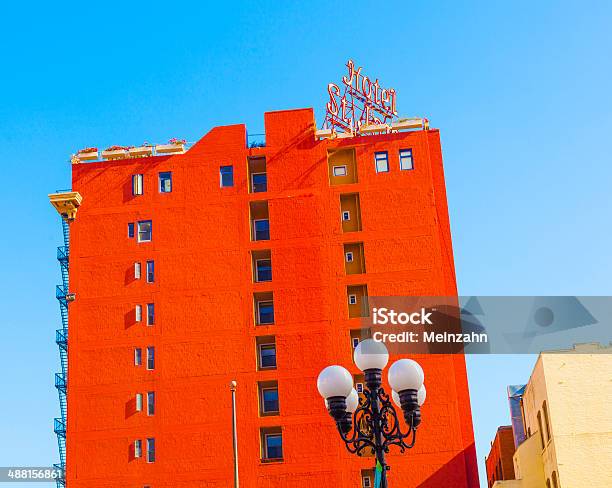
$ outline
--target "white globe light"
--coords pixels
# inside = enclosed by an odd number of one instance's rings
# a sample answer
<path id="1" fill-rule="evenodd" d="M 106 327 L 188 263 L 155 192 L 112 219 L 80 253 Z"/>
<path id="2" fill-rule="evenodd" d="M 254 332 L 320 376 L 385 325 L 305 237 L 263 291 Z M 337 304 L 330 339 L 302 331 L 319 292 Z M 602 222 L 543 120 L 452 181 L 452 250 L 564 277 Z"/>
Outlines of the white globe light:
<path id="1" fill-rule="evenodd" d="M 370 369 L 384 369 L 388 362 L 389 356 L 388 351 L 384 343 L 375 341 L 371 339 L 367 339 L 360 342 L 355 349 L 354 354 L 354 361 L 358 368 L 363 371 Z"/>
<path id="2" fill-rule="evenodd" d="M 353 413 L 357 408 L 359 404 L 359 397 L 357 391 L 353 388 L 350 393 L 346 398 L 346 403 L 347 411 Z"/>
<path id="3" fill-rule="evenodd" d="M 323 369 L 319 375 L 317 381 L 317 387 L 319 392 L 323 398 L 338 397 L 347 397 L 351 392 L 353 385 L 353 380 L 350 372 L 341 366 L 333 365 Z"/>
<path id="4" fill-rule="evenodd" d="M 398 392 L 409 389 L 419 390 L 424 381 L 424 373 L 420 365 L 416 362 L 410 359 L 400 359 L 392 364 L 388 372 L 388 380 L 392 389 Z"/>
<path id="5" fill-rule="evenodd" d="M 419 406 L 421 406 L 424 404 L 426 397 L 426 389 L 424 383 L 419 389 L 417 393 L 417 401 Z"/>
<path id="6" fill-rule="evenodd" d="M 395 390 L 392 390 L 392 399 L 393 401 L 396 405 L 397 406 L 401 408 L 401 403 L 399 395 Z"/>

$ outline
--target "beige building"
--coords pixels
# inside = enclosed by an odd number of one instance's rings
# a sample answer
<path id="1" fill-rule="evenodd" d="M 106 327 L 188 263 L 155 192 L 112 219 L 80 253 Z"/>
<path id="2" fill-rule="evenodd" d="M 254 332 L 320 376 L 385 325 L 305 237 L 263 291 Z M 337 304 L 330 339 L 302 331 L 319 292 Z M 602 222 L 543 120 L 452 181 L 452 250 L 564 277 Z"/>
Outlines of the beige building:
<path id="1" fill-rule="evenodd" d="M 521 402 L 527 439 L 519 445 L 513 457 L 516 480 L 495 482 L 493 488 L 612 488 L 612 345 L 605 347 L 595 344 L 580 344 L 571 350 L 540 353 Z"/>

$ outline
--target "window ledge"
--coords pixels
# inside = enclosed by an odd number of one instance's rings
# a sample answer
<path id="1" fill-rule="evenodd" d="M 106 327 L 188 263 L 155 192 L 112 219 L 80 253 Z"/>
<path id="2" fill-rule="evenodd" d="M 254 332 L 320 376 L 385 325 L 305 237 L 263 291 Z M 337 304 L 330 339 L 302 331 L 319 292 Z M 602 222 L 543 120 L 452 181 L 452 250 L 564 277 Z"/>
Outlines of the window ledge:
<path id="1" fill-rule="evenodd" d="M 260 465 L 265 465 L 282 463 L 284 462 L 284 458 L 275 458 L 271 459 L 261 459 L 260 461 Z"/>

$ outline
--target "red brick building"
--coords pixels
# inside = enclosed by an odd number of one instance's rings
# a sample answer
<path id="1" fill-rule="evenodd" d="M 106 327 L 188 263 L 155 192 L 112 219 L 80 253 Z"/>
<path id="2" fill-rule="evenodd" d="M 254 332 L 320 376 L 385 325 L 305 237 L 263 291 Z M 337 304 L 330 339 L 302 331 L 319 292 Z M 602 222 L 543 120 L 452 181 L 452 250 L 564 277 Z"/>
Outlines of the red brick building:
<path id="1" fill-rule="evenodd" d="M 241 485 L 248 488 L 307 487 L 326 485 L 342 488 L 365 486 L 374 461 L 347 453 L 316 389 L 317 374 L 328 364 L 342 364 L 359 374 L 351 358 L 360 323 L 360 307 L 369 295 L 454 295 L 456 287 L 439 132 L 426 130 L 318 141 L 312 108 L 265 113 L 266 146 L 248 148 L 245 125 L 216 127 L 184 153 L 81 163 L 73 165 L 72 190 L 83 197 L 76 218 L 70 224 L 70 337 L 68 343 L 67 483 L 69 487 L 189 488 L 230 486 L 233 474 L 229 381 L 237 380 L 238 443 Z M 468 387 L 462 355 L 417 357 L 426 374 L 428 393 L 416 447 L 404 455 L 391 451 L 389 480 L 394 487 L 478 487 Z"/>
<path id="2" fill-rule="evenodd" d="M 486 467 L 488 487 L 491 488 L 496 481 L 505 480 L 511 480 L 515 479 L 513 457 L 515 450 L 512 426 L 502 426 L 498 428 L 495 438 L 494 437 L 489 454 L 486 459 Z"/>

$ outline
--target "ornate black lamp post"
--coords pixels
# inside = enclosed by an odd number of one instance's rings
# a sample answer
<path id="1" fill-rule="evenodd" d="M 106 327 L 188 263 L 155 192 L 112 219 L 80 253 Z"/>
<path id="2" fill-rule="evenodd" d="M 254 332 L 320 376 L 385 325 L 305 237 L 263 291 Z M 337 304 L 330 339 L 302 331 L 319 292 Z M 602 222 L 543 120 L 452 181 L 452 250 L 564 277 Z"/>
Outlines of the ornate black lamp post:
<path id="1" fill-rule="evenodd" d="M 353 380 L 350 372 L 341 366 L 329 366 L 320 372 L 317 383 L 318 389 L 325 400 L 329 412 L 335 421 L 341 438 L 349 451 L 358 455 L 364 452 L 373 453 L 382 468 L 380 488 L 388 488 L 386 472 L 389 468 L 386 463 L 385 456 L 392 444 L 398 446 L 401 452 L 414 446 L 416 438 L 416 430 L 421 421 L 420 408 L 425 399 L 424 372 L 418 363 L 409 359 L 400 359 L 391 365 L 388 372 L 388 380 L 392 389 L 391 396 L 387 394 L 382 386 L 382 372 L 387 364 L 389 357 L 388 351 L 383 343 L 368 339 L 361 342 L 355 349 L 354 358 L 357 367 L 364 372 L 366 385 L 361 400 L 353 387 Z M 391 400 L 402 410 L 407 429 L 403 431 L 396 409 Z"/>

